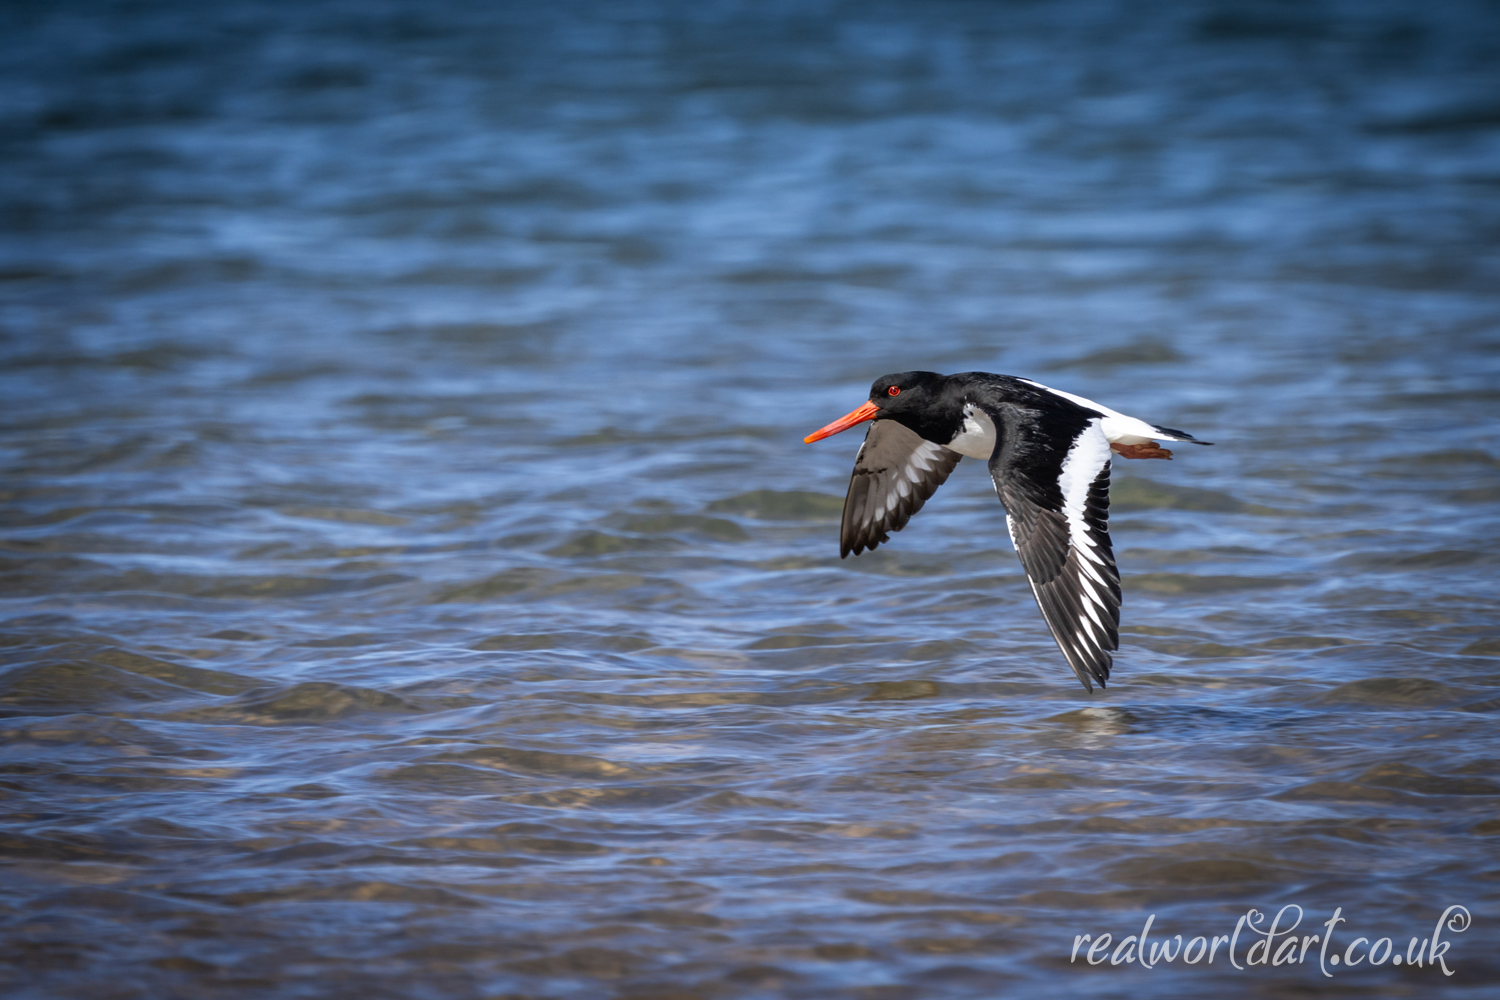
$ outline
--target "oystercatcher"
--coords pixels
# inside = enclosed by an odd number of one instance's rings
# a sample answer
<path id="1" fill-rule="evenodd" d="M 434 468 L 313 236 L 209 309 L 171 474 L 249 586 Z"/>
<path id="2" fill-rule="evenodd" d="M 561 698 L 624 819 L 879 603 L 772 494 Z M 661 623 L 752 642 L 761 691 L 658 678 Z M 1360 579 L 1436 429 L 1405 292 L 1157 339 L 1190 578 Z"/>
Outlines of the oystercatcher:
<path id="1" fill-rule="evenodd" d="M 1096 680 L 1104 688 L 1117 647 L 1121 588 L 1107 527 L 1111 454 L 1133 459 L 1171 459 L 1157 439 L 1208 445 L 1187 433 L 1127 416 L 1087 399 L 1022 378 L 979 372 L 950 375 L 915 370 L 876 379 L 866 404 L 803 439 L 810 444 L 868 420 L 873 421 L 857 456 L 843 511 L 840 543 L 841 559 L 889 541 L 889 532 L 899 531 L 943 483 L 964 455 L 985 460 L 1006 513 L 1009 533 L 1041 611 L 1064 657 L 1090 693 Z"/>

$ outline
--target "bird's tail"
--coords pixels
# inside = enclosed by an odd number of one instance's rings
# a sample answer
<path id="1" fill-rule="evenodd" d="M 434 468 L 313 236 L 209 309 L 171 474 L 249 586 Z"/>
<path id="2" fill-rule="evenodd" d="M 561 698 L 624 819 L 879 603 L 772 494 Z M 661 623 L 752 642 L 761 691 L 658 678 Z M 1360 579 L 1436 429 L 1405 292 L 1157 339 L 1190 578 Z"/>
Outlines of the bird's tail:
<path id="1" fill-rule="evenodd" d="M 1151 425 L 1159 436 L 1167 440 L 1185 442 L 1208 446 L 1214 442 L 1200 441 L 1187 432 L 1158 425 Z"/>

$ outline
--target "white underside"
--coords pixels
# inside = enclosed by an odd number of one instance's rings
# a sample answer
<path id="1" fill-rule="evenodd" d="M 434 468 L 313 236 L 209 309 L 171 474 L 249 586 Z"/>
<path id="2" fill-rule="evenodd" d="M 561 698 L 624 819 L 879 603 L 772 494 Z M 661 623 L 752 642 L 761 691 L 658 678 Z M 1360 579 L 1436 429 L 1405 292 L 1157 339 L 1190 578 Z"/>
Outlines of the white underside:
<path id="1" fill-rule="evenodd" d="M 965 456 L 988 461 L 995 450 L 997 439 L 996 428 L 992 419 L 984 410 L 972 404 L 965 404 L 964 411 L 965 423 L 957 436 L 946 447 Z"/>
<path id="2" fill-rule="evenodd" d="M 1142 444 L 1155 440 L 1184 440 L 1177 437 L 1166 434 L 1142 420 L 1122 414 L 1087 398 L 1049 387 L 1029 379 L 1020 380 L 1103 414 L 1101 428 L 1107 441 L 1112 444 Z"/>

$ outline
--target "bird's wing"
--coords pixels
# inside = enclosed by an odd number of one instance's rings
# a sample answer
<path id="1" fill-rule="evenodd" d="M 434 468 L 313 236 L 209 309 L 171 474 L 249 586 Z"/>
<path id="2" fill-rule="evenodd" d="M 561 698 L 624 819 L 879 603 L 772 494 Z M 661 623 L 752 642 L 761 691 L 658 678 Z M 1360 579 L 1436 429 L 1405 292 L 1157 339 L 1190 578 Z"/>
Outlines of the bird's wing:
<path id="1" fill-rule="evenodd" d="M 881 543 L 889 541 L 889 532 L 900 530 L 947 478 L 962 456 L 957 452 L 929 441 L 892 419 L 877 419 L 872 424 L 857 456 L 843 512 L 840 543 L 841 557 L 874 549 Z"/>
<path id="2" fill-rule="evenodd" d="M 1001 427 L 1001 442 L 990 462 L 990 471 L 1005 510 L 1010 533 L 1040 609 L 1060 649 L 1084 686 L 1091 691 L 1093 680 L 1105 687 L 1117 645 L 1121 588 L 1108 530 L 1108 494 L 1111 450 L 1099 417 L 1085 412 L 1065 416 L 1049 413 L 1044 422 L 1035 411 L 1001 406 L 990 414 Z"/>

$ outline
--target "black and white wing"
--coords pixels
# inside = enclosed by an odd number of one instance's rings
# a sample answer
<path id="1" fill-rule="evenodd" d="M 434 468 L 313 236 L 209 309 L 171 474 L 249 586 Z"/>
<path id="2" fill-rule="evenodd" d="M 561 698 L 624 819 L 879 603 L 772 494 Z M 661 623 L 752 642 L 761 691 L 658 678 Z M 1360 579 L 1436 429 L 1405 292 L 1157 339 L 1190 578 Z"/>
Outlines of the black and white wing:
<path id="1" fill-rule="evenodd" d="M 926 440 L 894 419 L 877 419 L 872 424 L 857 456 L 843 512 L 840 545 L 841 557 L 874 549 L 881 543 L 889 541 L 889 532 L 899 531 L 946 479 L 962 457 L 958 452 Z"/>
<path id="2" fill-rule="evenodd" d="M 1081 413 L 1066 419 L 1050 413 L 1044 423 L 1032 413 L 1007 407 L 991 415 L 1004 424 L 1000 447 L 990 461 L 990 470 L 1007 515 L 1009 531 L 1043 616 L 1067 661 L 1089 692 L 1095 680 L 1103 687 L 1110 673 L 1113 651 L 1117 650 L 1121 589 L 1108 531 L 1108 494 L 1111 450 L 1099 417 Z"/>

